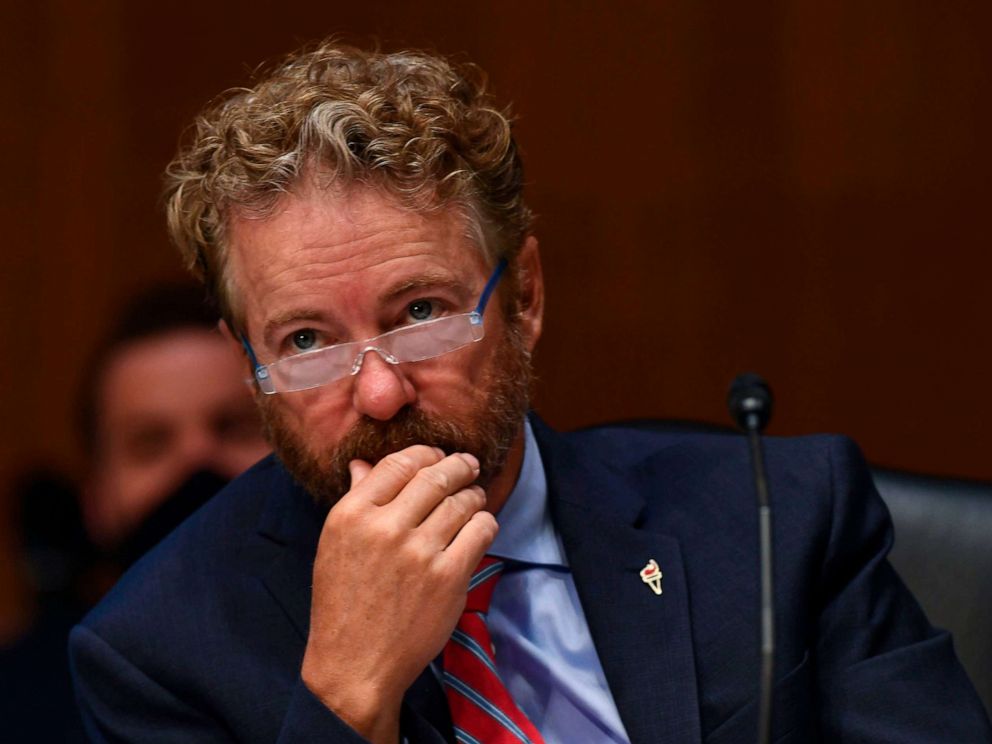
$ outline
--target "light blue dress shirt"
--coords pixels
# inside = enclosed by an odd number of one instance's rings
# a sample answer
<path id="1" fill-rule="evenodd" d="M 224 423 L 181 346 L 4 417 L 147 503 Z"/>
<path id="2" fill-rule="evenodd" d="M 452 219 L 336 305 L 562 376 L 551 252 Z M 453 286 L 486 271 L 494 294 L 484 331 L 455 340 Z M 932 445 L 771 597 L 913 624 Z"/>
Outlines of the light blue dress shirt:
<path id="1" fill-rule="evenodd" d="M 501 529 L 488 553 L 509 561 L 495 589 L 487 619 L 496 652 L 496 662 L 501 678 L 518 705 L 541 732 L 548 744 L 629 742 L 595 650 L 561 541 L 551 521 L 545 472 L 531 427 L 527 422 L 525 452 L 519 480 L 497 518 Z"/>

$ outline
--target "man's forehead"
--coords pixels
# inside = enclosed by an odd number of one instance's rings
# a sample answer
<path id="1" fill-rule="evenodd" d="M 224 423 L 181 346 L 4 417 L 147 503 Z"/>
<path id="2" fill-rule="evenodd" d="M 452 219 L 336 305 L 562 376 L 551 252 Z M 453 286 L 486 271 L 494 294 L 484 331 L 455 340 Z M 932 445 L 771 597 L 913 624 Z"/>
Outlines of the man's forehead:
<path id="1" fill-rule="evenodd" d="M 486 272 L 486 261 L 469 232 L 464 211 L 454 206 L 421 213 L 400 205 L 392 198 L 363 187 L 349 190 L 308 188 L 285 195 L 270 214 L 260 218 L 242 214 L 232 215 L 229 232 L 230 251 L 228 269 L 248 315 L 310 295 L 324 294 L 331 288 L 345 292 L 349 286 L 375 282 L 380 293 L 395 293 L 402 284 L 452 283 L 457 280 L 473 283 L 472 274 Z"/>
<path id="2" fill-rule="evenodd" d="M 464 229 L 467 223 L 467 211 L 459 204 L 425 204 L 417 208 L 404 204 L 396 197 L 382 190 L 361 184 L 344 187 L 335 184 L 324 185 L 311 179 L 305 179 L 283 194 L 271 205 L 261 213 L 248 209 L 232 208 L 227 221 L 235 234 L 253 230 L 259 225 L 272 224 L 300 232 L 302 236 L 332 228 L 342 236 L 358 239 L 387 227 L 425 228 L 431 225 L 448 224 Z"/>
<path id="3" fill-rule="evenodd" d="M 282 257 L 291 262 L 295 258 L 290 251 L 280 251 L 279 248 L 336 248 L 339 258 L 360 261 L 374 250 L 408 242 L 426 242 L 456 245 L 465 252 L 480 252 L 469 229 L 466 212 L 456 204 L 427 209 L 413 209 L 399 203 L 395 198 L 368 187 L 356 186 L 345 190 L 339 187 L 320 188 L 310 185 L 285 194 L 262 216 L 234 210 L 228 221 L 229 243 L 233 253 L 242 254 L 246 264 L 253 259 Z"/>

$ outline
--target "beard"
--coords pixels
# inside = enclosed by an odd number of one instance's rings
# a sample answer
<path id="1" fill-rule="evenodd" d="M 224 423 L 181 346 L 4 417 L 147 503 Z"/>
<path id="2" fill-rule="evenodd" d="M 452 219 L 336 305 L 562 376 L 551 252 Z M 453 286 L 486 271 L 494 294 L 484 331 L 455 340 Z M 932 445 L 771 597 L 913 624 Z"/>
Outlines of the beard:
<path id="1" fill-rule="evenodd" d="M 519 322 L 508 321 L 505 332 L 483 376 L 476 402 L 464 419 L 436 418 L 413 406 L 406 406 L 385 421 L 362 416 L 333 448 L 315 451 L 306 436 L 288 424 L 278 396 L 259 395 L 261 412 L 266 434 L 280 459 L 293 477 L 323 507 L 333 506 L 350 488 L 351 478 L 347 463 L 358 458 L 374 465 L 387 455 L 416 444 L 438 447 L 446 453 L 465 452 L 475 455 L 480 464 L 480 474 L 475 482 L 485 489 L 504 466 L 510 449 L 521 430 L 528 406 L 533 376 L 529 353 L 521 336 Z"/>

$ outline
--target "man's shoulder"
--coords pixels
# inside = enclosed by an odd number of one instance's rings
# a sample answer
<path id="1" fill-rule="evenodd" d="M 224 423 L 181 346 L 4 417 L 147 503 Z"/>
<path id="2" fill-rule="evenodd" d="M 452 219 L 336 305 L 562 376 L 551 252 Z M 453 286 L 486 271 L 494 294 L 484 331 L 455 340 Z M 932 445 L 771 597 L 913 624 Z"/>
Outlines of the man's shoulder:
<path id="1" fill-rule="evenodd" d="M 693 422 L 646 419 L 639 419 L 588 427 L 558 435 L 570 446 L 584 451 L 618 468 L 637 468 L 653 460 L 664 460 L 672 463 L 684 461 L 698 468 L 707 464 L 729 466 L 750 466 L 750 454 L 746 437 L 739 432 L 720 426 Z M 838 434 L 811 434 L 799 436 L 765 436 L 763 440 L 766 458 L 771 466 L 803 471 L 818 470 L 835 460 L 862 466 L 863 459 L 856 444 L 846 436 Z"/>
<path id="2" fill-rule="evenodd" d="M 596 493 L 586 501 L 604 509 L 619 502 L 622 511 L 644 509 L 647 523 L 672 527 L 686 520 L 710 524 L 719 515 L 718 523 L 753 519 L 755 511 L 753 468 L 747 437 L 735 431 L 655 421 L 639 421 L 593 427 L 559 435 L 544 436 L 545 451 L 565 467 L 556 467 L 559 472 L 581 461 L 586 481 L 594 480 L 588 474 L 607 474 L 595 482 Z M 764 457 L 773 506 L 782 523 L 811 523 L 825 530 L 840 514 L 853 508 L 887 521 L 887 513 L 873 485 L 868 468 L 857 445 L 845 435 L 815 434 L 790 437 L 764 436 Z M 582 489 L 582 484 L 572 480 L 572 492 Z"/>

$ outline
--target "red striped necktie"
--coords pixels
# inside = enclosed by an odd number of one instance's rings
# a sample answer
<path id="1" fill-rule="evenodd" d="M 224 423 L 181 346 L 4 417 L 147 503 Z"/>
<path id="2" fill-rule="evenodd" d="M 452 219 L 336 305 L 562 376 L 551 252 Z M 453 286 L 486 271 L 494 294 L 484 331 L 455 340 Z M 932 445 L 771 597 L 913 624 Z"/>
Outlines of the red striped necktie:
<path id="1" fill-rule="evenodd" d="M 449 703 L 457 741 L 464 744 L 543 744 L 543 739 L 536 728 L 516 705 L 497 673 L 493 648 L 486 617 L 494 588 L 504 565 L 502 561 L 486 555 L 471 580 L 465 609 L 451 638 L 444 649 L 444 686 Z"/>

